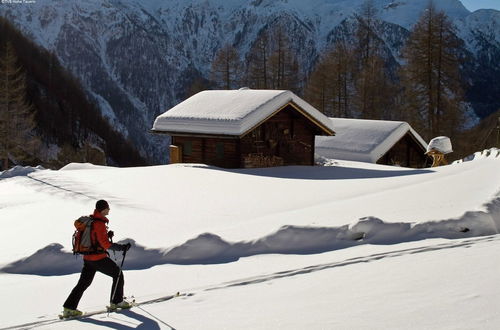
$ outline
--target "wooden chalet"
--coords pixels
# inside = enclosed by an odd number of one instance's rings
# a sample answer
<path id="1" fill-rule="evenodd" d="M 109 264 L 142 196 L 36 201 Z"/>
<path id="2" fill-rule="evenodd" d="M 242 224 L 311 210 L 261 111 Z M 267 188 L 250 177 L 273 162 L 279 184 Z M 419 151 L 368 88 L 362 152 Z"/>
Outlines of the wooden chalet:
<path id="1" fill-rule="evenodd" d="M 421 168 L 429 166 L 429 159 L 426 154 L 427 144 L 413 128 L 408 123 L 399 121 L 370 120 L 339 118 L 330 118 L 331 121 L 335 128 L 337 133 L 334 138 L 320 136 L 316 137 L 316 154 L 324 158 L 356 161 L 416 168 Z"/>
<path id="2" fill-rule="evenodd" d="M 157 117 L 151 132 L 171 135 L 170 163 L 201 163 L 226 168 L 245 168 L 293 165 L 314 165 L 315 136 L 320 135 L 334 136 L 332 121 L 292 92 L 279 90 L 255 90 L 245 88 L 238 90 L 210 90 L 201 92 L 189 98 Z"/>

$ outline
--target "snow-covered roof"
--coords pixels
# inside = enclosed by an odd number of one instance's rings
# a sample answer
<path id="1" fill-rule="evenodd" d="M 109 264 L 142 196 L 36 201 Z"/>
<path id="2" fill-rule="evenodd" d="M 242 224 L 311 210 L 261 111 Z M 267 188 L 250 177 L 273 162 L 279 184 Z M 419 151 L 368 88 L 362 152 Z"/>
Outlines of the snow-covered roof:
<path id="1" fill-rule="evenodd" d="M 447 154 L 453 152 L 450 138 L 445 136 L 440 136 L 432 139 L 429 143 L 427 147 L 426 151 L 428 154 L 431 150 L 435 150 L 440 152 L 444 154 Z"/>
<path id="2" fill-rule="evenodd" d="M 427 144 L 420 136 L 408 123 L 399 121 L 370 120 L 338 118 L 330 118 L 336 130 L 336 137 L 317 136 L 315 143 L 315 153 L 320 156 L 330 158 L 375 163 L 381 157 L 400 140 L 403 136 L 409 132 L 414 136 L 416 140 L 426 150 Z"/>
<path id="3" fill-rule="evenodd" d="M 156 118 L 152 130 L 158 132 L 232 135 L 241 136 L 274 114 L 288 104 L 293 104 L 303 114 L 318 125 L 328 135 L 334 135 L 333 125 L 330 119 L 289 90 L 256 90 L 244 88 L 238 90 L 209 90 L 200 92 L 180 103 Z"/>

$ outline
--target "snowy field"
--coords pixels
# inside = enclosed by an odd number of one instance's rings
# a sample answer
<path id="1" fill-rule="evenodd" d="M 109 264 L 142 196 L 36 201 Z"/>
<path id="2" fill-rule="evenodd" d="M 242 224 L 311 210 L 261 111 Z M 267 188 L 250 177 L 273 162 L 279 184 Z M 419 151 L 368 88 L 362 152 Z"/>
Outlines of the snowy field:
<path id="1" fill-rule="evenodd" d="M 328 166 L 227 170 L 201 165 L 186 164 L 133 168 L 100 167 L 87 164 L 71 164 L 58 171 L 18 167 L 0 174 L 0 328 L 75 329 L 109 328 L 121 329 L 500 329 L 500 234 L 500 150 L 492 149 L 474 155 L 465 161 L 438 168 L 419 170 L 343 161 L 329 161 Z M 82 261 L 70 253 L 74 219 L 91 213 L 97 199 L 107 199 L 110 204 L 110 227 L 115 233 L 115 240 L 134 241 L 125 261 L 125 291 L 139 302 L 180 292 L 186 294 L 168 301 L 147 305 L 119 314 L 103 314 L 80 320 L 53 322 L 69 292 L 77 282 Z M 81 301 L 79 309 L 90 311 L 102 309 L 107 303 L 111 280 L 99 273 Z"/>

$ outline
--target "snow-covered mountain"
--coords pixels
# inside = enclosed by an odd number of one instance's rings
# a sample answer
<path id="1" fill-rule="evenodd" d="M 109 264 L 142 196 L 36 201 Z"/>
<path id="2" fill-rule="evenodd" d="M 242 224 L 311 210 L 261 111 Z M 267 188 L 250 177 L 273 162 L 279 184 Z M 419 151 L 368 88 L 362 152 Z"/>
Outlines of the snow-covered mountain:
<path id="1" fill-rule="evenodd" d="M 349 19 L 359 8 L 364 0 L 187 0 L 90 0 L 84 1 L 38 0 L 33 3 L 0 4 L 0 14 L 11 20 L 25 33 L 29 35 L 39 44 L 56 53 L 63 64 L 79 77 L 104 114 L 122 132 L 136 142 L 145 155 L 158 161 L 165 156 L 165 143 L 153 138 L 148 132 L 155 117 L 184 98 L 186 89 L 197 75 L 208 77 L 209 67 L 216 51 L 226 43 L 234 44 L 242 54 L 246 54 L 261 32 L 279 25 L 285 28 L 302 68 L 307 71 L 311 68 L 318 55 L 342 34 L 350 35 Z M 459 34 L 475 59 L 482 59 L 473 68 L 480 72 L 498 72 L 498 60 L 500 56 L 500 12 L 493 10 L 481 10 L 471 13 L 457 0 L 435 0 L 436 7 L 445 11 L 459 28 Z M 384 40 L 388 55 L 396 62 L 401 47 L 411 28 L 427 5 L 427 1 L 415 0 L 394 1 L 390 0 L 374 0 L 383 23 L 379 26 L 380 37 Z"/>

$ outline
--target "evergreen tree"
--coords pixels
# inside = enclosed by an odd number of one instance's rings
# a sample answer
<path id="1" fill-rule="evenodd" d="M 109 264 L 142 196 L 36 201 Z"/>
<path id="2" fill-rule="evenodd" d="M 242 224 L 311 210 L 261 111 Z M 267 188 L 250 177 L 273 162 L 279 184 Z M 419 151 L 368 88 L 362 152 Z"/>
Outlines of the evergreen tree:
<path id="1" fill-rule="evenodd" d="M 36 130 L 14 130 L 18 132 L 26 131 L 27 138 L 15 148 L 8 152 L 12 160 L 29 164 L 40 164 L 54 168 L 64 165 L 48 158 L 53 156 L 53 145 L 62 146 L 65 142 L 80 150 L 91 136 L 92 148 L 97 148 L 99 152 L 105 152 L 104 158 L 113 164 L 121 166 L 147 165 L 146 157 L 141 155 L 131 141 L 115 130 L 103 117 L 97 106 L 91 101 L 77 79 L 60 65 L 55 55 L 35 45 L 4 18 L 0 16 L 0 118 L 0 126 L 5 128 L 4 123 L 15 123 L 9 118 L 12 114 L 7 112 L 6 99 L 18 99 L 17 105 L 24 104 L 28 108 L 36 109 Z M 6 133 L 5 129 L 0 128 L 0 167 L 5 166 L 4 143 L 9 136 L 9 144 L 12 144 L 12 134 Z M 35 126 L 35 123 L 29 124 L 33 117 L 33 109 L 30 114 L 28 110 L 24 119 L 18 126 Z M 7 66 L 12 73 L 12 68 L 21 71 L 16 75 L 5 75 Z M 26 86 L 15 89 L 13 81 L 22 81 L 16 86 Z M 9 81 L 9 91 L 5 90 L 6 81 Z M 17 79 L 5 79 L 9 76 L 16 76 Z M 20 93 L 11 93 L 17 89 Z M 16 120 L 24 116 L 15 116 Z M 5 46 L 10 43 L 10 50 Z M 39 139 L 43 140 L 43 144 L 39 143 Z M 23 160 L 26 156 L 30 159 Z M 24 97 L 19 95 L 25 93 Z"/>
<path id="2" fill-rule="evenodd" d="M 461 42 L 456 35 L 454 26 L 444 12 L 438 12 L 431 2 L 415 25 L 403 51 L 403 57 L 406 63 L 401 70 L 401 79 L 404 90 L 405 104 L 404 112 L 407 119 L 428 138 L 440 135 L 446 135 L 453 138 L 461 129 L 465 111 L 462 104 L 463 96 L 459 75 Z"/>
<path id="3" fill-rule="evenodd" d="M 0 58 L 0 158 L 2 161 L 3 169 L 7 169 L 9 165 L 9 158 L 11 157 L 18 161 L 24 160 L 33 156 L 36 150 L 36 144 L 39 142 L 34 133 L 35 124 L 33 107 L 26 101 L 26 82 L 25 75 L 21 67 L 17 63 L 17 57 L 15 53 L 14 48 L 10 42 L 6 42 L 1 49 Z"/>

